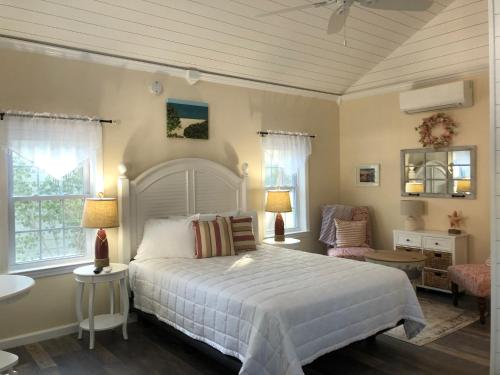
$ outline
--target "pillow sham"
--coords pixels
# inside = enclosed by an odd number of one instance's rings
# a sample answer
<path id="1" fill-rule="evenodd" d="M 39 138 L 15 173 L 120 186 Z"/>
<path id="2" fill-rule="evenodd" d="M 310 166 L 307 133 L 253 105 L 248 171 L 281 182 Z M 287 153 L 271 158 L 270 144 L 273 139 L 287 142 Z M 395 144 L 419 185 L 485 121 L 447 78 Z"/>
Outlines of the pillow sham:
<path id="1" fill-rule="evenodd" d="M 234 210 L 236 211 L 231 211 L 216 213 L 207 213 L 199 214 L 199 220 L 202 221 L 212 221 L 216 219 L 219 216 L 223 217 L 238 216 L 239 212 L 238 210 Z"/>
<path id="2" fill-rule="evenodd" d="M 366 220 L 354 221 L 348 221 L 335 218 L 336 234 L 336 247 L 360 247 L 365 246 L 366 242 Z"/>
<path id="3" fill-rule="evenodd" d="M 194 240 L 192 233 L 192 220 L 198 220 L 199 215 L 194 215 L 187 217 L 173 217 L 158 219 L 148 219 L 145 224 L 144 229 L 143 238 L 138 248 L 135 259 L 168 258 L 193 258 Z"/>
<path id="4" fill-rule="evenodd" d="M 231 223 L 232 235 L 234 246 L 236 253 L 243 251 L 256 250 L 256 244 L 255 237 L 253 231 L 253 219 L 249 216 L 243 217 L 231 217 L 230 219 Z"/>
<path id="5" fill-rule="evenodd" d="M 197 220 L 193 221 L 193 225 L 195 248 L 195 258 L 199 259 L 204 258 L 220 256 L 228 256 L 235 255 L 235 251 L 231 227 L 231 220 L 227 217 L 218 217 L 212 221 L 203 221 Z"/>

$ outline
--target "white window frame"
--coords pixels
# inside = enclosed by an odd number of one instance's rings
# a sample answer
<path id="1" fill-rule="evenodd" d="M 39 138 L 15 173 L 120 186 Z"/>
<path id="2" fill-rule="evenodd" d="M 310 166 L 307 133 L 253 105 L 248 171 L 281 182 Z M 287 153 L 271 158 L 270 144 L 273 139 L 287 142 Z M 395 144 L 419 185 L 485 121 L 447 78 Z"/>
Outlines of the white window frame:
<path id="1" fill-rule="evenodd" d="M 0 210 L 7 211 L 7 220 L 8 224 L 6 232 L 8 234 L 7 239 L 2 245 L 7 245 L 7 256 L 2 257 L 8 261 L 8 270 L 3 270 L 13 274 L 20 274 L 29 275 L 33 277 L 40 277 L 60 274 L 69 273 L 78 265 L 89 264 L 93 261 L 93 241 L 95 237 L 95 230 L 86 229 L 87 250 L 83 255 L 66 256 L 58 258 L 15 264 L 15 221 L 14 202 L 19 201 L 37 201 L 48 200 L 85 198 L 95 196 L 97 191 L 102 191 L 102 155 L 99 153 L 94 157 L 86 161 L 86 165 L 84 169 L 85 177 L 85 194 L 69 194 L 42 196 L 37 195 L 30 197 L 13 197 L 13 176 L 12 151 L 6 151 L 1 154 L 3 154 L 3 165 L 7 176 L 5 189 L 7 193 L 6 205 L 0 204 Z"/>
<path id="2" fill-rule="evenodd" d="M 294 208 L 294 213 L 296 218 L 295 222 L 299 224 L 292 228 L 285 228 L 285 235 L 293 234 L 298 235 L 309 232 L 309 207 L 308 184 L 308 162 L 306 161 L 303 167 L 298 170 L 296 175 L 295 194 L 296 199 Z M 289 190 L 295 187 L 282 185 L 278 186 L 265 186 L 265 182 L 263 180 L 265 200 L 268 191 L 276 189 Z M 274 225 L 270 226 L 264 221 L 264 237 L 267 238 L 274 236 Z M 264 164 L 264 172 L 263 179 L 265 179 L 265 170 L 266 166 Z M 264 220 L 266 220 L 266 215 L 264 215 Z M 271 226 L 273 229 L 267 229 Z"/>

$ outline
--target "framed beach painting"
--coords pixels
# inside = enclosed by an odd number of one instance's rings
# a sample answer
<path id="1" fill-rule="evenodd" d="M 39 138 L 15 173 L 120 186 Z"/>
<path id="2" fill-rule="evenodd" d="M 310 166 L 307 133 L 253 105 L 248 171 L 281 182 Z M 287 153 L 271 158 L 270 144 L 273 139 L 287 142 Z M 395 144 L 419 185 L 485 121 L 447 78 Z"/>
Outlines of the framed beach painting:
<path id="1" fill-rule="evenodd" d="M 367 164 L 365 165 L 360 165 L 356 167 L 356 186 L 380 186 L 380 164 Z"/>
<path id="2" fill-rule="evenodd" d="M 174 99 L 167 99 L 166 106 L 167 113 L 166 128 L 168 138 L 208 139 L 209 132 L 208 123 L 208 103 Z"/>

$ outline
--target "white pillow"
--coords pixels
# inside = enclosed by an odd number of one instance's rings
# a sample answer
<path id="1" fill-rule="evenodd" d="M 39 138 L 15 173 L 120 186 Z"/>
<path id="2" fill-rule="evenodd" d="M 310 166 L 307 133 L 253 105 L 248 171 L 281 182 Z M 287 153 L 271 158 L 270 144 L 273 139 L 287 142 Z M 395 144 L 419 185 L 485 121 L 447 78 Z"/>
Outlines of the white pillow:
<path id="1" fill-rule="evenodd" d="M 235 211 L 231 211 L 216 213 L 209 213 L 199 214 L 199 220 L 202 221 L 211 221 L 215 220 L 217 216 L 226 217 L 234 216 L 238 216 L 240 211 L 236 210 Z"/>
<path id="2" fill-rule="evenodd" d="M 195 251 L 195 244 L 192 226 L 192 220 L 199 220 L 199 214 L 187 217 L 173 217 L 161 219 L 148 219 L 145 224 L 144 229 L 143 238 L 138 248 L 135 259 L 168 258 L 193 258 Z"/>

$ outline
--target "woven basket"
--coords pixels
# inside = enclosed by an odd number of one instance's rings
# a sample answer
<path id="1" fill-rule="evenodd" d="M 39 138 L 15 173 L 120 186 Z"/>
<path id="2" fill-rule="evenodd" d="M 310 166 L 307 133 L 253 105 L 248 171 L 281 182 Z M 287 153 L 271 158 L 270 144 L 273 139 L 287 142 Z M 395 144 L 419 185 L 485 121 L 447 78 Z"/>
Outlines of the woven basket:
<path id="1" fill-rule="evenodd" d="M 427 286 L 436 288 L 441 289 L 450 290 L 451 288 L 450 283 L 447 272 L 442 271 L 424 270 L 424 285 Z"/>
<path id="2" fill-rule="evenodd" d="M 425 263 L 425 267 L 436 269 L 447 270 L 448 267 L 452 265 L 452 253 L 443 252 L 428 250 L 424 250 L 424 254 L 426 258 Z"/>

